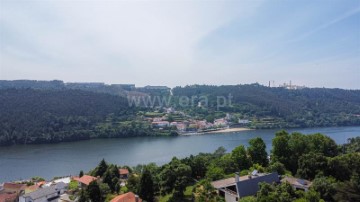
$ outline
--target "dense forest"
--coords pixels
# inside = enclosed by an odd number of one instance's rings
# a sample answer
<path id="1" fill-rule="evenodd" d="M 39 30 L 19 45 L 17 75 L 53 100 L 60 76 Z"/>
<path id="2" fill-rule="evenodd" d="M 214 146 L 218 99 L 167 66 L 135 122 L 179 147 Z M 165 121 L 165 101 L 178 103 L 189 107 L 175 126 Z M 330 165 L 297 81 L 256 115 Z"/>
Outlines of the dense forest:
<path id="1" fill-rule="evenodd" d="M 151 122 L 144 120 L 144 112 L 151 112 L 163 109 L 158 106 L 152 108 L 129 105 L 128 98 L 124 95 L 148 96 L 152 97 L 161 95 L 170 96 L 162 90 L 158 92 L 154 90 L 139 92 L 137 88 L 126 88 L 119 85 L 108 85 L 93 83 L 65 84 L 61 81 L 25 81 L 0 81 L 0 145 L 43 143 L 53 143 L 65 141 L 72 141 L 93 138 L 166 135 L 178 135 L 173 129 L 159 131 L 151 127 Z M 283 88 L 271 88 L 256 84 L 246 85 L 218 86 L 197 85 L 173 88 L 170 105 L 192 119 L 212 121 L 216 118 L 222 118 L 229 112 L 232 116 L 232 122 L 236 124 L 240 118 L 251 121 L 246 127 L 257 128 L 284 128 L 307 127 L 348 126 L 360 126 L 360 90 L 352 90 L 317 88 L 307 88 L 296 90 L 290 90 Z M 217 108 L 217 96 L 229 97 L 231 94 L 231 104 Z M 179 105 L 180 99 L 185 96 L 192 100 L 195 105 Z M 200 96 L 206 96 L 208 103 L 199 107 L 197 103 L 203 101 Z"/>
<path id="2" fill-rule="evenodd" d="M 234 177 L 234 172 L 240 172 L 241 177 L 248 175 L 255 169 L 261 173 L 277 172 L 281 178 L 292 176 L 312 182 L 308 191 L 296 190 L 287 182 L 268 184 L 262 181 L 258 185 L 258 191 L 255 195 L 240 198 L 239 202 L 323 202 L 348 201 L 354 202 L 360 200 L 360 138 L 351 138 L 346 145 L 338 145 L 330 138 L 322 134 L 305 135 L 298 133 L 289 134 L 285 131 L 279 131 L 272 142 L 271 160 L 269 160 L 264 141 L 258 137 L 250 140 L 248 147 L 240 145 L 228 153 L 221 147 L 212 153 L 202 153 L 181 159 L 175 157 L 169 162 L 161 166 L 151 163 L 147 165 L 139 165 L 133 168 L 110 164 L 103 159 L 95 169 L 91 170 L 86 174 L 94 176 L 100 176 L 101 180 L 93 183 L 85 189 L 79 189 L 76 182 L 70 188 L 80 201 L 109 201 L 118 194 L 129 192 L 137 193 L 144 200 L 150 202 L 167 202 L 184 202 L 188 201 L 203 202 L 225 202 L 224 198 L 218 195 L 211 182 L 216 180 Z M 128 168 L 131 174 L 124 187 L 120 187 L 118 168 Z M 80 176 L 84 174 L 82 170 Z"/>
<path id="3" fill-rule="evenodd" d="M 255 128 L 273 128 L 296 127 L 316 127 L 341 126 L 360 125 L 360 90 L 326 89 L 328 88 L 307 88 L 296 90 L 290 90 L 283 88 L 271 88 L 256 84 L 249 85 L 214 86 L 202 85 L 196 85 L 181 87 L 177 87 L 173 89 L 174 96 L 197 97 L 199 101 L 202 101 L 201 96 L 206 96 L 208 99 L 208 110 L 192 109 L 198 113 L 207 115 L 217 110 L 227 112 L 240 113 L 243 118 L 252 119 Z M 223 96 L 227 98 L 230 94 L 232 97 L 231 102 L 232 106 L 227 106 L 217 109 L 217 96 Z"/>
<path id="4" fill-rule="evenodd" d="M 115 137 L 155 135 L 151 128 L 143 122 L 136 121 L 136 109 L 128 106 L 127 100 L 123 97 L 100 93 L 77 90 L 44 90 L 22 89 L 6 89 L 0 91 L 0 145 L 42 143 L 51 143 L 87 139 L 95 137 Z"/>

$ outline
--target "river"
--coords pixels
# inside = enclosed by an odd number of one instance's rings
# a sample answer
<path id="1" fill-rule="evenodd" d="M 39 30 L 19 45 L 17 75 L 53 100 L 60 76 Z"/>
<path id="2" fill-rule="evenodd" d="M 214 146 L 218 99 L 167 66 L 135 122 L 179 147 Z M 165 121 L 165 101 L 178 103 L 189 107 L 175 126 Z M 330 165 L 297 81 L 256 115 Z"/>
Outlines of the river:
<path id="1" fill-rule="evenodd" d="M 33 176 L 40 176 L 49 180 L 56 176 L 75 175 L 81 170 L 87 171 L 93 168 L 99 163 L 102 158 L 111 163 L 132 166 L 154 162 L 160 165 L 166 163 L 174 156 L 181 158 L 201 152 L 212 152 L 219 147 L 222 146 L 226 148 L 228 152 L 237 146 L 242 144 L 247 145 L 250 138 L 257 137 L 261 137 L 267 145 L 268 152 L 270 151 L 272 138 L 277 130 L 253 130 L 231 133 L 211 134 L 191 136 L 167 137 L 143 137 L 129 138 L 107 139 L 96 139 L 84 141 L 55 144 L 31 145 L 21 145 L 6 147 L 0 147 L 0 183 L 2 182 L 23 179 L 27 179 Z M 338 144 L 342 144 L 346 142 L 348 138 L 353 137 L 360 136 L 360 127 L 332 127 L 330 128 L 292 129 L 287 131 L 297 131 L 305 134 L 322 133 L 327 135 L 335 140 Z"/>

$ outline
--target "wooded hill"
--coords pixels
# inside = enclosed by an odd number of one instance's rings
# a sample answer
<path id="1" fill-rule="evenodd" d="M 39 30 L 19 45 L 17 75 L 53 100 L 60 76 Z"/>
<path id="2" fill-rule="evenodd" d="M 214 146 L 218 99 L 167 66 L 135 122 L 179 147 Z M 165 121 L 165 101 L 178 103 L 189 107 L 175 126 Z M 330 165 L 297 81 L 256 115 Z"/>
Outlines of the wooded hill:
<path id="1" fill-rule="evenodd" d="M 194 97 L 206 96 L 209 101 L 209 109 L 205 110 L 197 110 L 198 113 L 208 114 L 216 110 L 217 95 L 227 97 L 231 94 L 232 98 L 232 107 L 223 107 L 218 110 L 226 112 L 240 113 L 242 118 L 252 119 L 259 122 L 257 126 L 255 122 L 254 127 L 263 128 L 300 127 L 315 127 L 360 125 L 360 90 L 326 89 L 328 88 L 308 88 L 297 90 L 290 90 L 283 88 L 271 88 L 256 84 L 249 85 L 215 86 L 201 85 L 196 85 L 181 87 L 177 87 L 173 89 L 174 96 L 183 96 Z"/>
<path id="2" fill-rule="evenodd" d="M 170 131 L 162 131 L 152 129 L 149 122 L 143 121 L 139 115 L 138 111 L 151 111 L 155 109 L 130 107 L 127 98 L 109 93 L 92 92 L 91 89 L 83 90 L 49 87 L 43 88 L 41 84 L 37 89 L 23 87 L 17 88 L 12 86 L 0 87 L 0 145 L 62 142 L 101 137 L 117 137 L 161 135 L 176 135 Z M 289 90 L 282 88 L 270 88 L 256 84 L 251 85 L 215 86 L 198 85 L 173 88 L 173 106 L 178 110 L 182 110 L 194 117 L 207 119 L 212 116 L 218 118 L 228 112 L 236 115 L 235 123 L 238 118 L 251 120 L 249 127 L 256 128 L 322 127 L 329 126 L 360 126 L 360 90 L 351 90 L 316 88 L 308 88 L 300 90 Z M 196 97 L 207 96 L 209 103 L 208 107 L 189 106 L 181 107 L 175 102 L 181 96 Z M 232 102 L 233 106 L 216 109 L 216 96 L 226 96 L 233 95 Z"/>

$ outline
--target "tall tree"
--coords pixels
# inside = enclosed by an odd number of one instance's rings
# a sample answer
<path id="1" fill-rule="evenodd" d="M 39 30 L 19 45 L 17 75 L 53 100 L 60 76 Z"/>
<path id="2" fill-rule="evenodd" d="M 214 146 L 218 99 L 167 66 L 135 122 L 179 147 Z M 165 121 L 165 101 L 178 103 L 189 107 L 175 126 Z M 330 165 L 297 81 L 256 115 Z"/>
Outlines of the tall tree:
<path id="1" fill-rule="evenodd" d="M 154 188 L 153 190 L 154 185 L 151 173 L 145 166 L 145 168 L 141 176 L 139 190 L 139 196 L 144 200 L 148 202 L 153 202 L 154 200 Z"/>
<path id="2" fill-rule="evenodd" d="M 107 170 L 108 168 L 108 166 L 105 160 L 106 159 L 102 159 L 97 168 L 96 169 L 96 176 L 98 176 L 102 177 Z"/>
<path id="3" fill-rule="evenodd" d="M 248 152 L 251 158 L 252 162 L 252 163 L 256 163 L 261 165 L 262 166 L 266 167 L 268 164 L 268 159 L 267 157 L 268 155 L 266 151 L 266 145 L 262 138 L 258 137 L 251 139 L 249 142 Z"/>
<path id="4" fill-rule="evenodd" d="M 251 166 L 251 161 L 244 146 L 242 145 L 241 145 L 237 147 L 232 151 L 231 156 L 236 164 L 237 164 L 238 168 L 238 169 L 243 170 L 249 169 Z"/>
<path id="5" fill-rule="evenodd" d="M 87 193 L 91 202 L 102 202 L 103 200 L 102 194 L 99 186 L 96 180 L 94 181 L 92 181 L 87 188 Z"/>
<path id="6" fill-rule="evenodd" d="M 275 138 L 273 138 L 272 142 L 271 161 L 278 161 L 283 164 L 284 164 L 286 168 L 289 168 L 290 165 L 289 160 L 290 162 L 290 157 L 291 151 L 288 144 L 289 138 L 290 138 L 288 133 L 285 131 L 280 131 L 276 133 Z"/>

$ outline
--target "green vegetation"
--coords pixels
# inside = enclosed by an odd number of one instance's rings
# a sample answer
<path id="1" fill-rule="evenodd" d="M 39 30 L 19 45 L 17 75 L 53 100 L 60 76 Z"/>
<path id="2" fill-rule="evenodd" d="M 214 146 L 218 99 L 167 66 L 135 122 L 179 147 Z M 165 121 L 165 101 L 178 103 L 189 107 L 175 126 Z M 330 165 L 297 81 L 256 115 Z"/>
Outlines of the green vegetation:
<path id="1" fill-rule="evenodd" d="M 22 89 L 5 89 L 0 91 L 0 145 L 22 144 L 45 143 L 53 143 L 67 141 L 74 141 L 95 138 L 129 137 L 136 136 L 175 135 L 177 134 L 170 130 L 159 131 L 150 127 L 149 123 L 139 119 L 136 114 L 140 109 L 128 106 L 127 98 L 107 94 L 76 90 L 44 90 Z"/>
<path id="2" fill-rule="evenodd" d="M 73 180 L 69 183 L 69 190 L 77 190 L 78 188 L 78 182 Z"/>
<path id="3" fill-rule="evenodd" d="M 221 147 L 213 153 L 202 153 L 182 159 L 174 158 L 167 164 L 159 166 L 153 163 L 146 165 L 139 165 L 131 169 L 131 173 L 125 187 L 114 186 L 120 181 L 115 171 L 120 167 L 102 160 L 96 168 L 89 173 L 94 176 L 101 175 L 101 182 L 93 185 L 83 192 L 78 193 L 79 198 L 84 197 L 86 201 L 91 199 L 90 190 L 102 196 L 92 200 L 109 200 L 117 193 L 130 191 L 139 194 L 141 198 L 147 201 L 166 201 L 183 202 L 187 201 L 206 202 L 223 202 L 224 198 L 217 195 L 216 191 L 211 185 L 211 181 L 230 177 L 241 170 L 240 176 L 247 175 L 255 169 L 261 172 L 277 172 L 283 176 L 292 176 L 313 181 L 312 185 L 307 192 L 296 190 L 288 183 L 273 184 L 259 183 L 259 190 L 255 196 L 241 198 L 240 202 L 272 202 L 295 201 L 300 202 L 311 201 L 358 201 L 360 197 L 360 153 L 355 151 L 359 150 L 358 138 L 349 139 L 348 143 L 344 145 L 336 145 L 333 140 L 326 136 L 321 134 L 304 135 L 299 133 L 290 134 L 285 131 L 278 131 L 273 141 L 270 161 L 267 160 L 266 146 L 261 138 L 254 138 L 249 141 L 249 147 L 239 146 L 229 153 L 226 153 L 225 149 Z"/>
<path id="4" fill-rule="evenodd" d="M 125 96 L 129 94 L 150 95 L 150 99 L 157 95 L 164 95 L 152 91 L 146 92 L 127 91 L 109 86 L 88 88 L 84 86 L 73 87 L 65 85 L 60 81 L 43 82 L 25 81 L 12 82 L 3 80 L 0 84 L 0 145 L 48 143 L 83 140 L 93 138 L 110 138 L 144 136 L 164 136 L 177 135 L 176 127 L 157 128 L 152 126 L 150 118 L 161 117 L 168 121 L 203 120 L 211 122 L 219 118 L 224 118 L 227 113 L 231 115 L 229 120 L 233 125 L 237 125 L 239 119 L 246 120 L 245 126 L 253 128 L 325 127 L 332 126 L 351 126 L 360 125 L 360 90 L 351 90 L 316 88 L 307 88 L 299 90 L 289 90 L 282 88 L 270 88 L 256 84 L 227 86 L 215 86 L 197 85 L 174 88 L 169 104 L 181 113 L 167 114 L 156 102 L 154 108 L 147 108 L 142 105 L 138 106 L 130 106 Z M 229 98 L 231 94 L 226 106 L 218 108 L 217 103 L 217 95 Z M 185 96 L 190 99 L 189 105 L 180 105 L 181 96 Z M 260 164 L 266 166 L 265 160 L 253 159 Z M 207 103 L 202 99 L 207 98 Z M 188 128 L 195 127 L 191 124 Z M 197 106 L 200 101 L 201 107 Z"/>
<path id="5" fill-rule="evenodd" d="M 228 99 L 226 107 L 219 108 L 223 113 L 225 112 L 237 114 L 237 118 L 252 120 L 250 127 L 255 128 L 279 128 L 302 127 L 318 127 L 341 126 L 360 125 L 360 90 L 354 90 L 331 89 L 321 88 L 308 88 L 297 90 L 290 90 L 282 88 L 269 88 L 255 83 L 250 85 L 236 85 L 220 86 L 194 85 L 174 88 L 173 93 L 175 97 L 184 96 L 196 98 L 193 103 L 201 102 L 204 96 L 208 98 L 208 106 L 205 110 L 194 106 L 191 108 L 184 108 L 185 111 L 190 111 L 191 115 L 210 119 L 218 113 L 217 104 L 217 96 L 223 96 L 227 98 L 231 95 L 231 107 Z"/>

